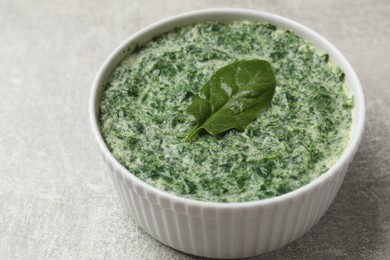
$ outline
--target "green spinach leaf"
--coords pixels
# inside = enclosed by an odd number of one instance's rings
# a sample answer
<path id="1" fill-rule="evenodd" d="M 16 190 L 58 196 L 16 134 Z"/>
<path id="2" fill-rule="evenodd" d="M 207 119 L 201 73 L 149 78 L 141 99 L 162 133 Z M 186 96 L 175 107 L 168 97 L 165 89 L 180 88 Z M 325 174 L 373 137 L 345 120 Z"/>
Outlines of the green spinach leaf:
<path id="1" fill-rule="evenodd" d="M 275 91 L 276 81 L 271 65 L 266 60 L 245 60 L 234 62 L 223 67 L 216 71 L 201 89 L 200 92 L 192 97 L 192 102 L 187 109 L 187 113 L 194 116 L 197 121 L 197 126 L 185 139 L 190 142 L 202 129 L 215 136 L 231 129 L 237 129 L 242 132 L 247 125 L 255 119 L 261 110 L 270 105 Z"/>

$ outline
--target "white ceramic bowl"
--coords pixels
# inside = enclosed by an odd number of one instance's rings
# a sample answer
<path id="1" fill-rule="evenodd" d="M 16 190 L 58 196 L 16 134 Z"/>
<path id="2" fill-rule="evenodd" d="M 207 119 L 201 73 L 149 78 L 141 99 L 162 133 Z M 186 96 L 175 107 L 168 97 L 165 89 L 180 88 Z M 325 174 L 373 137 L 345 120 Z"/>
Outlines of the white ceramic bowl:
<path id="1" fill-rule="evenodd" d="M 123 42 L 108 58 L 101 67 L 94 81 L 90 97 L 89 112 L 93 132 L 100 150 L 109 168 L 109 172 L 117 191 L 129 214 L 145 231 L 163 243 L 186 253 L 202 256 L 220 258 L 233 258 L 255 256 L 276 249 L 298 238 L 316 224 L 331 204 L 345 176 L 347 169 L 357 150 L 363 135 L 365 116 L 365 102 L 362 87 L 352 67 L 340 52 L 324 38 L 301 24 L 273 14 L 243 9 L 228 9 L 224 8 L 195 11 L 174 16 L 151 25 L 136 33 Z M 117 161 L 106 147 L 99 130 L 97 118 L 100 96 L 104 84 L 113 70 L 128 52 L 132 51 L 136 45 L 144 43 L 161 33 L 166 32 L 174 28 L 199 22 L 214 21 L 231 21 L 233 20 L 245 20 L 269 22 L 281 28 L 287 28 L 304 38 L 314 43 L 317 48 L 330 54 L 330 59 L 343 69 L 355 101 L 350 143 L 340 158 L 330 170 L 306 186 L 278 197 L 256 201 L 240 203 L 214 203 L 197 201 L 179 197 L 159 190 L 147 184 L 132 174 Z"/>

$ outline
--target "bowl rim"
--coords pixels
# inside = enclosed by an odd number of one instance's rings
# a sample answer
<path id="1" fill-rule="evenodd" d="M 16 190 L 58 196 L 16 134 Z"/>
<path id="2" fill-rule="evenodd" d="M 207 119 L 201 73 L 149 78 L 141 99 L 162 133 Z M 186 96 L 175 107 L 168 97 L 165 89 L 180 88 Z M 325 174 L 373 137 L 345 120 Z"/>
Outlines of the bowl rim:
<path id="1" fill-rule="evenodd" d="M 130 36 L 114 49 L 98 70 L 92 85 L 89 98 L 89 117 L 93 134 L 100 150 L 107 159 L 113 164 L 115 168 L 120 170 L 123 176 L 135 184 L 142 186 L 147 194 L 147 191 L 157 194 L 159 200 L 166 199 L 175 203 L 182 203 L 188 206 L 194 206 L 218 208 L 224 209 L 260 207 L 281 202 L 295 198 L 312 190 L 319 186 L 326 180 L 337 173 L 341 168 L 350 163 L 360 144 L 364 131 L 366 112 L 364 92 L 360 82 L 353 68 L 341 52 L 331 43 L 319 34 L 307 27 L 290 19 L 271 13 L 251 9 L 235 8 L 213 8 L 209 9 L 203 9 L 177 14 L 158 21 L 147 26 Z M 333 165 L 330 169 L 314 180 L 307 184 L 297 189 L 281 195 L 274 197 L 252 201 L 242 202 L 233 202 L 227 203 L 203 201 L 186 198 L 156 188 L 140 179 L 119 163 L 106 146 L 99 129 L 96 109 L 96 105 L 100 103 L 99 94 L 100 87 L 104 81 L 104 76 L 111 64 L 117 62 L 115 58 L 142 35 L 155 30 L 173 22 L 202 16 L 205 15 L 248 15 L 255 16 L 266 22 L 285 24 L 287 29 L 292 29 L 295 34 L 297 30 L 324 44 L 331 52 L 331 56 L 335 56 L 340 61 L 336 63 L 341 66 L 348 79 L 349 86 L 354 85 L 354 95 L 355 110 L 358 109 L 356 118 L 353 118 L 350 135 L 350 141 L 340 158 Z M 355 127 L 353 127 L 354 121 L 356 121 Z"/>

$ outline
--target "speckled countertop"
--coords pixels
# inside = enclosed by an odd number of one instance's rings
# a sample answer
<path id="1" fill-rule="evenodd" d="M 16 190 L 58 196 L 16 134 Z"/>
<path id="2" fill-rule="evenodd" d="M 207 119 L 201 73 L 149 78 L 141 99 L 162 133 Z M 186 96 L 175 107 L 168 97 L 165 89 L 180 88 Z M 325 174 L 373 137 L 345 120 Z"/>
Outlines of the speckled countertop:
<path id="1" fill-rule="evenodd" d="M 314 1 L 293 0 L 289 1 L 191 1 L 183 0 L 83 1 L 1 0 L 0 5 L 0 259 L 194 259 L 163 245 L 146 234 L 127 216 L 106 173 L 106 168 L 90 134 L 87 112 L 87 104 L 91 83 L 101 63 L 120 42 L 141 28 L 164 17 L 185 11 L 210 7 L 242 7 L 272 12 L 301 22 L 325 36 L 341 50 L 354 67 L 364 87 L 367 101 L 367 120 L 366 133 L 360 149 L 333 204 L 325 215 L 312 230 L 296 241 L 276 251 L 263 255 L 258 259 L 390 259 L 390 105 L 390 2 L 386 0 Z"/>

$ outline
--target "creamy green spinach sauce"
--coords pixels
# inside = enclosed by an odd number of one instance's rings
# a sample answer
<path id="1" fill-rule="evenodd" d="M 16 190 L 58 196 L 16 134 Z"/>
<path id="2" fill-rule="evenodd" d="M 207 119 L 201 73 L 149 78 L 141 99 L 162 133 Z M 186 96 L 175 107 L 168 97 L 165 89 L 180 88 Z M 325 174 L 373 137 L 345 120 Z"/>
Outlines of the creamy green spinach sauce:
<path id="1" fill-rule="evenodd" d="M 258 200 L 281 195 L 307 184 L 325 172 L 338 160 L 349 141 L 353 100 L 350 95 L 341 69 L 328 60 L 329 56 L 316 50 L 312 44 L 287 30 L 279 29 L 269 24 L 249 22 L 238 22 L 226 23 L 211 22 L 192 25 L 176 29 L 153 39 L 127 56 L 114 71 L 105 85 L 100 104 L 99 121 L 102 135 L 109 149 L 121 164 L 140 179 L 157 188 L 187 198 L 204 201 L 223 202 L 238 202 Z M 277 80 L 276 92 L 271 106 L 242 132 L 232 130 L 218 138 L 208 135 L 201 136 L 192 142 L 185 142 L 184 138 L 196 125 L 196 120 L 185 112 L 192 97 L 217 69 L 233 61 L 256 58 L 267 60 L 272 64 Z"/>

